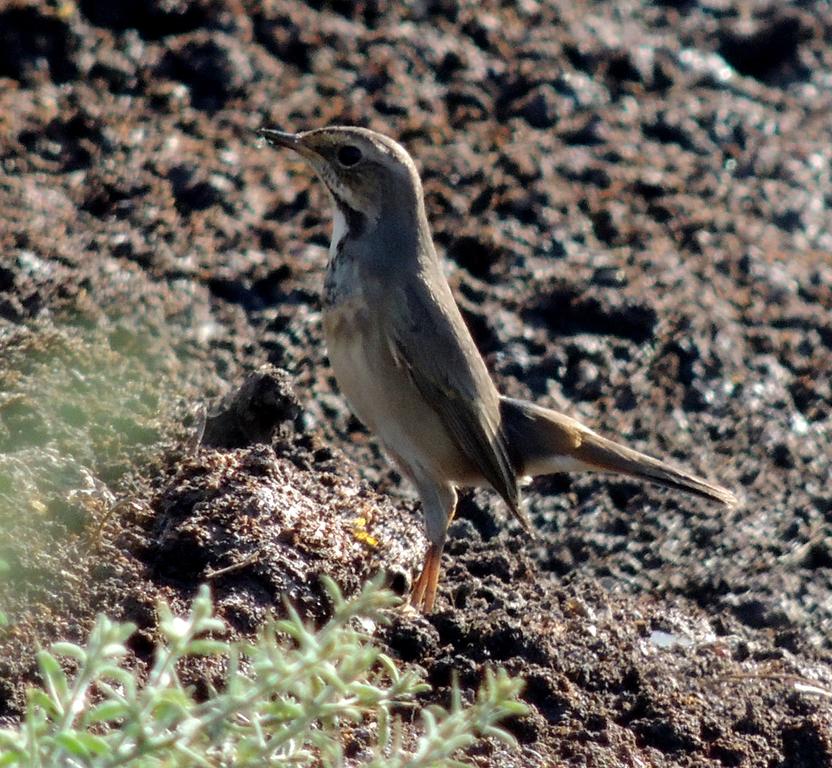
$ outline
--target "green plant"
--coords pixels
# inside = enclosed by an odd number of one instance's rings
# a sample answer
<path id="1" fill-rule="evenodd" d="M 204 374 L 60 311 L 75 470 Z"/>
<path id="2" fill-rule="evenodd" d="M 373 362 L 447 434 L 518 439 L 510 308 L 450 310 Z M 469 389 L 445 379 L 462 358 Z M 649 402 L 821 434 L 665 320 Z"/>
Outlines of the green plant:
<path id="1" fill-rule="evenodd" d="M 292 609 L 286 620 L 268 622 L 252 644 L 216 639 L 226 628 L 214 615 L 207 587 L 201 590 L 186 618 L 174 616 L 167 605 L 159 605 L 160 630 L 166 641 L 158 647 L 152 667 L 142 683 L 125 664 L 126 642 L 135 628 L 100 616 L 85 647 L 63 642 L 37 654 L 44 687 L 30 691 L 25 717 L 19 728 L 0 730 L 0 766 L 91 768 L 136 768 L 343 765 L 345 728 L 360 723 L 374 736 L 365 765 L 375 768 L 410 768 L 466 765 L 454 756 L 483 735 L 513 743 L 512 737 L 497 724 L 503 718 L 526 711 L 517 698 L 521 684 L 501 671 L 488 674 L 473 704 L 463 707 L 459 690 L 455 685 L 450 710 L 430 706 L 422 710 L 423 731 L 410 750 L 402 746 L 402 723 L 394 713 L 403 707 L 417 707 L 417 695 L 429 688 L 414 671 L 400 671 L 359 628 L 363 622 L 383 620 L 383 611 L 396 603 L 396 597 L 373 582 L 351 601 L 344 601 L 334 581 L 324 582 L 334 605 L 333 618 L 318 631 L 311 631 Z M 184 657 L 214 655 L 225 663 L 225 683 L 202 701 L 181 681 L 176 667 Z M 73 659 L 78 668 L 68 676 L 58 658 Z"/>
<path id="2" fill-rule="evenodd" d="M 0 609 L 0 629 L 8 624 L 8 618 L 6 614 Z M 4 560 L 0 559 L 0 576 L 8 572 L 9 568 L 8 564 Z"/>

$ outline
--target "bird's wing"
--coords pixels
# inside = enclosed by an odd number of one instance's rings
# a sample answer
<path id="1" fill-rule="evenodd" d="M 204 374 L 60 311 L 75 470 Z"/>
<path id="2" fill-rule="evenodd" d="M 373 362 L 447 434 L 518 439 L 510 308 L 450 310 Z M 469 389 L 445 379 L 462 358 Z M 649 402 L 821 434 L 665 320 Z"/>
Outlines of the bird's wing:
<path id="1" fill-rule="evenodd" d="M 460 449 L 508 504 L 514 514 L 519 517 L 519 496 L 516 475 L 508 454 L 506 440 L 501 428 L 499 396 L 443 276 L 438 280 L 426 280 L 421 275 L 419 280 L 408 283 L 407 290 L 392 291 L 389 299 L 398 303 L 395 311 L 388 314 L 395 319 L 391 334 L 391 347 L 397 363 L 403 367 L 425 399 L 435 411 Z"/>

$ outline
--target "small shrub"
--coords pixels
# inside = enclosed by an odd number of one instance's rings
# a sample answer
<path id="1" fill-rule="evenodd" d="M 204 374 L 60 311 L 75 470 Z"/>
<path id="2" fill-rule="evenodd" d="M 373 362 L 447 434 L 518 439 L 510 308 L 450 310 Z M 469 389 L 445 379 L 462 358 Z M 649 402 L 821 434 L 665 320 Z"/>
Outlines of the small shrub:
<path id="1" fill-rule="evenodd" d="M 523 713 L 524 707 L 516 698 L 522 685 L 501 671 L 488 674 L 472 705 L 462 706 L 460 690 L 455 686 L 449 711 L 432 705 L 421 710 L 422 734 L 408 750 L 403 747 L 402 724 L 394 712 L 416 705 L 416 696 L 429 688 L 415 671 L 400 671 L 359 628 L 368 621 L 380 621 L 397 599 L 374 582 L 352 600 L 345 602 L 333 581 L 326 581 L 334 606 L 333 618 L 318 631 L 310 630 L 293 610 L 286 620 L 268 622 L 253 643 L 221 641 L 226 625 L 214 615 L 209 591 L 203 586 L 187 617 L 175 617 L 167 605 L 159 605 L 160 630 L 166 640 L 156 650 L 154 663 L 143 683 L 123 663 L 128 651 L 124 645 L 136 627 L 100 616 L 85 647 L 61 642 L 37 654 L 44 687 L 30 690 L 24 719 L 17 729 L 0 730 L 0 765 L 45 768 L 137 768 L 344 765 L 344 726 L 362 724 L 373 740 L 365 765 L 375 768 L 410 768 L 466 765 L 456 756 L 479 737 L 489 736 L 513 743 L 512 737 L 497 724 L 506 716 Z M 182 658 L 200 655 L 220 656 L 228 669 L 224 686 L 201 701 L 180 680 L 176 667 Z M 69 676 L 58 659 L 73 659 L 77 670 Z"/>

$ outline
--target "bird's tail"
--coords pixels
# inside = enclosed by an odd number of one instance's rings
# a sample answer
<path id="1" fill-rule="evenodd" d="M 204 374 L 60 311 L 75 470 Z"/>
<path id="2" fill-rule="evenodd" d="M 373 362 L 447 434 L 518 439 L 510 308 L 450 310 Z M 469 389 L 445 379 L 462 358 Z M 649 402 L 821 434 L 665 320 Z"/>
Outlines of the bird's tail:
<path id="1" fill-rule="evenodd" d="M 647 481 L 709 499 L 730 507 L 738 505 L 737 497 L 726 489 L 603 437 L 563 414 L 523 401 L 502 397 L 501 402 L 502 424 L 509 448 L 509 453 L 518 475 L 536 475 L 585 470 L 616 473 Z"/>

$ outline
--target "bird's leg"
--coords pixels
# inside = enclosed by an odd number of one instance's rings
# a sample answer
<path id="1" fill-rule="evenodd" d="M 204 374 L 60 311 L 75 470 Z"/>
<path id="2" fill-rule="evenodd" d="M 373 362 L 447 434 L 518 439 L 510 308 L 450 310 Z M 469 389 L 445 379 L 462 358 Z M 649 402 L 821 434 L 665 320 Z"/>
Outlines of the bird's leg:
<path id="1" fill-rule="evenodd" d="M 417 484 L 422 502 L 427 536 L 430 542 L 423 567 L 413 586 L 410 602 L 416 608 L 426 613 L 432 612 L 436 596 L 440 574 L 441 558 L 445 540 L 448 522 L 452 516 L 456 505 L 456 493 L 453 487 L 426 480 Z"/>
<path id="2" fill-rule="evenodd" d="M 414 583 L 410 601 L 414 607 L 426 613 L 430 613 L 433 609 L 437 590 L 440 573 L 442 545 L 430 544 L 422 571 Z"/>

